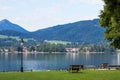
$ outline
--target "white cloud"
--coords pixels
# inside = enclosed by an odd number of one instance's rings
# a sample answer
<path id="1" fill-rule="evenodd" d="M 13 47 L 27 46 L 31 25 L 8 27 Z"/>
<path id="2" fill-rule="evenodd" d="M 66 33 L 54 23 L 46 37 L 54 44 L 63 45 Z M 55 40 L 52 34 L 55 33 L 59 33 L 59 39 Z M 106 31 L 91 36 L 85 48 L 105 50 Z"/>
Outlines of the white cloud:
<path id="1" fill-rule="evenodd" d="M 0 1 L 1 2 L 8 2 L 8 0 L 1 0 Z M 9 0 L 10 1 L 18 1 L 16 0 Z"/>
<path id="2" fill-rule="evenodd" d="M 33 12 L 26 15 L 18 16 L 17 16 L 11 20 L 15 22 L 13 23 L 20 24 L 20 26 L 22 26 L 26 29 L 32 31 L 43 28 L 48 27 L 59 24 L 59 22 L 60 24 L 62 20 L 64 22 L 63 18 L 61 16 L 62 11 L 61 13 L 61 7 L 57 5 L 54 5 L 50 7 L 41 8 L 37 8 L 32 11 Z M 27 25 L 24 25 L 25 24 Z"/>
<path id="3" fill-rule="evenodd" d="M 101 6 L 102 0 L 43 0 L 22 0 L 0 0 L 0 18 L 5 18 L 23 27 L 28 30 L 33 31 L 39 29 L 48 27 L 60 24 L 63 24 L 78 21 L 80 20 L 91 19 L 97 16 L 98 12 L 100 8 L 99 6 Z M 17 2 L 12 2 L 15 1 Z M 10 2 L 7 2 L 8 1 Z"/>
<path id="4" fill-rule="evenodd" d="M 13 7 L 7 6 L 0 6 L 0 11 L 8 11 L 13 9 Z"/>
<path id="5" fill-rule="evenodd" d="M 83 4 L 94 5 L 103 4 L 102 0 L 68 0 L 71 2 L 69 3 L 76 4 Z"/>
<path id="6" fill-rule="evenodd" d="M 85 10 L 83 11 L 81 10 L 82 8 L 71 6 L 69 6 L 73 4 L 60 5 L 62 4 L 53 4 L 55 5 L 40 7 L 36 7 L 33 9 L 32 9 L 31 13 L 30 13 L 26 15 L 25 14 L 20 16 L 16 16 L 13 20 L 15 23 L 19 24 L 25 28 L 26 29 L 32 31 L 39 29 L 48 27 L 60 24 L 63 24 L 77 21 L 81 20 L 90 19 L 94 18 L 95 15 L 93 14 L 92 16 L 92 13 L 88 13 L 90 14 L 89 16 Z M 80 0 L 75 0 L 78 1 L 82 1 Z M 94 4 L 96 3 L 92 3 L 92 5 Z M 72 10 L 71 12 L 71 8 L 73 8 Z M 93 1 L 94 1 L 96 0 L 91 0 Z M 90 0 L 86 0 L 89 1 L 90 1 Z M 85 2 L 84 0 L 83 2 Z M 74 8 L 74 12 L 73 10 Z M 80 12 L 81 11 L 83 12 Z"/>
<path id="7" fill-rule="evenodd" d="M 99 4 L 103 4 L 102 0 L 87 0 L 85 1 L 89 4 L 98 5 Z M 83 0 L 83 1 L 84 1 L 85 0 Z"/>

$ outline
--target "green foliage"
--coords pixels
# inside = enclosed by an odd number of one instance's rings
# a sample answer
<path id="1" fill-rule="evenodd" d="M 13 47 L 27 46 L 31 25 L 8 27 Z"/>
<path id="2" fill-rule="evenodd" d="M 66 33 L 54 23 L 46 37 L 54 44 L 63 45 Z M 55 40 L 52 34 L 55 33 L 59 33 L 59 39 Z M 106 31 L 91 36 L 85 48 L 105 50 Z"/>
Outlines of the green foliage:
<path id="1" fill-rule="evenodd" d="M 57 40 L 50 40 L 45 42 L 48 42 L 46 43 L 55 44 L 63 44 L 65 45 L 72 42 L 63 41 Z"/>
<path id="2" fill-rule="evenodd" d="M 107 40 L 111 42 L 109 43 L 113 46 L 115 46 L 115 47 L 120 49 L 120 44 L 119 46 L 120 40 L 120 0 L 103 0 L 105 4 L 104 6 L 104 10 L 101 11 L 100 18 L 100 22 L 101 26 L 105 27 L 106 28 L 105 35 L 105 39 L 107 39 Z"/>
<path id="3" fill-rule="evenodd" d="M 19 46 L 20 40 L 21 38 L 18 36 L 10 36 L 4 35 L 0 35 L 0 47 L 9 47 L 14 46 L 12 47 L 17 46 Z M 24 38 L 25 44 L 25 46 L 27 46 L 35 45 L 39 42 L 35 40 L 36 39 L 30 38 Z"/>
<path id="4" fill-rule="evenodd" d="M 0 47 L 9 47 L 13 46 L 13 47 L 18 45 L 18 41 L 16 39 L 8 38 L 1 38 L 0 41 Z"/>
<path id="5" fill-rule="evenodd" d="M 84 52 L 88 51 L 93 52 L 103 52 L 108 53 L 115 52 L 116 49 L 114 47 L 101 43 L 103 44 L 97 44 L 83 45 L 79 45 L 80 51 L 80 52 Z"/>
<path id="6" fill-rule="evenodd" d="M 78 73 L 70 73 L 67 71 L 48 71 L 32 72 L 26 72 L 20 73 L 22 72 L 1 72 L 0 75 L 0 80 L 119 80 L 120 78 L 120 71 L 118 70 L 82 70 Z"/>
<path id="7" fill-rule="evenodd" d="M 42 52 L 66 52 L 65 47 L 65 45 L 61 44 L 41 44 L 35 48 L 37 49 L 35 50 Z"/>
<path id="8" fill-rule="evenodd" d="M 93 20 L 79 21 L 80 22 L 71 23 L 62 25 L 58 25 L 53 27 L 48 28 L 39 30 L 34 32 L 34 34 L 38 34 L 38 35 L 36 39 L 37 39 L 40 38 L 38 39 L 49 40 L 59 40 L 71 42 L 79 42 L 83 43 L 83 42 L 87 44 L 92 43 L 98 43 L 105 40 L 104 39 L 103 33 L 105 29 L 100 27 L 99 23 L 99 19 L 95 19 Z"/>
<path id="9" fill-rule="evenodd" d="M 2 35 L 0 35 L 0 38 L 8 38 L 8 36 Z"/>

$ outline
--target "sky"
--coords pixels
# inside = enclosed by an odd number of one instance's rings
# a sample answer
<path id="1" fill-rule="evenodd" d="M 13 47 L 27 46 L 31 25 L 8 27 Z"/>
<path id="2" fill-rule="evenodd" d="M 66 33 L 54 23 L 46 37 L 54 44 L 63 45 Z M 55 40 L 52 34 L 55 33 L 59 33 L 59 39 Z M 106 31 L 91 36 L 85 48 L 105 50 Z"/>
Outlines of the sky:
<path id="1" fill-rule="evenodd" d="M 83 20 L 91 20 L 95 18 L 98 18 L 99 13 L 100 15 L 100 10 L 104 9 L 103 8 L 104 2 L 103 4 L 102 0 L 0 0 L 0 21 L 4 19 L 8 19 L 11 22 L 17 24 L 21 26 L 29 31 L 35 31 L 39 29 L 43 29 L 49 27 L 55 26 L 56 25 L 60 25 L 64 24 L 71 23 Z"/>

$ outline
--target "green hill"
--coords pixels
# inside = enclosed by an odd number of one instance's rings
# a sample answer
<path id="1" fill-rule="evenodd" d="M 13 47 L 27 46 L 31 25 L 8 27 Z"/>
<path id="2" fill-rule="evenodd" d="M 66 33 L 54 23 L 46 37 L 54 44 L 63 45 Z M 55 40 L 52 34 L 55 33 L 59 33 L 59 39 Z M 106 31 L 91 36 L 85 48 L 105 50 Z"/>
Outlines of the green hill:
<path id="1" fill-rule="evenodd" d="M 80 22 L 71 23 L 62 25 L 58 25 L 53 27 L 50 27 L 45 29 L 39 30 L 35 32 L 34 33 L 34 34 L 38 34 L 38 38 L 40 38 L 46 40 L 59 40 L 73 42 L 89 43 L 95 43 L 104 42 L 104 35 L 103 33 L 105 29 L 100 27 L 99 22 L 98 24 L 99 19 L 95 19 L 93 20 L 79 21 Z"/>

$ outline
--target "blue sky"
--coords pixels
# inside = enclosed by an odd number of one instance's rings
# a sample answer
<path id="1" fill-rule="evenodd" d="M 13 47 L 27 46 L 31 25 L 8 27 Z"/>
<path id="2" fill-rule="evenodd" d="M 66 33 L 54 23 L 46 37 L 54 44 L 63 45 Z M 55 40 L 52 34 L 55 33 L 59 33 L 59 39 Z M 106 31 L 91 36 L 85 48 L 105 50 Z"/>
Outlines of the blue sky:
<path id="1" fill-rule="evenodd" d="M 30 31 L 34 31 L 36 30 L 45 28 L 57 25 L 63 24 L 70 23 L 82 20 L 87 20 L 91 19 L 98 18 L 100 11 L 103 7 L 103 3 L 102 0 L 0 0 L 0 20 L 5 19 L 7 19 L 12 22 L 17 24 Z"/>

